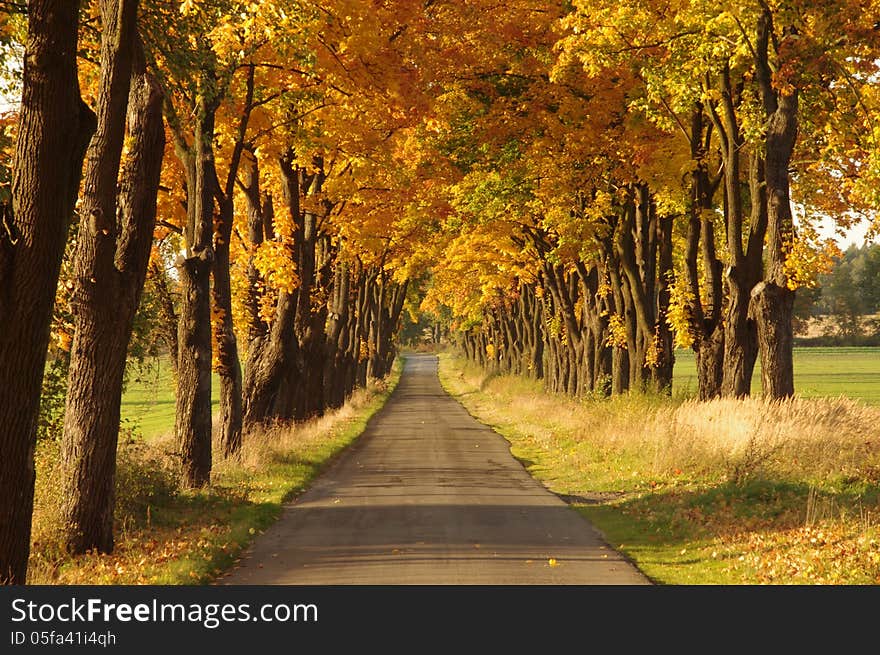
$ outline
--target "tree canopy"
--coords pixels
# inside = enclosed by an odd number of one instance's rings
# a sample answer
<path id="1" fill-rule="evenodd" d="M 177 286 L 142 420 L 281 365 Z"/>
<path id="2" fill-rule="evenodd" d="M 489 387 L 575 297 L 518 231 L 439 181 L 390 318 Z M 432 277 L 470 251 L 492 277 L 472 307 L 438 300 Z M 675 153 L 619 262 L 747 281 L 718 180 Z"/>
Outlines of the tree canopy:
<path id="1" fill-rule="evenodd" d="M 177 435 L 184 483 L 197 487 L 211 480 L 211 371 L 220 375 L 222 457 L 234 457 L 249 429 L 270 420 L 302 420 L 342 403 L 354 388 L 389 371 L 404 306 L 444 325 L 470 357 L 488 367 L 542 378 L 550 390 L 580 395 L 671 388 L 675 347 L 693 348 L 697 356 L 700 398 L 748 395 L 755 363 L 761 356 L 764 394 L 776 399 L 792 395 L 792 306 L 798 289 L 813 287 L 840 253 L 815 227 L 829 216 L 842 231 L 862 220 L 878 231 L 880 6 L 875 0 L 706 2 L 702 0 L 561 1 L 147 0 L 31 0 L 0 8 L 0 54 L 9 80 L 21 79 L 22 104 L 0 122 L 0 326 L 0 369 L 9 385 L 23 370 L 42 371 L 49 343 L 71 361 L 64 434 L 70 477 L 70 549 L 112 549 L 112 497 L 94 517 L 76 507 L 111 484 L 124 360 L 145 282 L 177 375 Z M 27 473 L 39 406 L 39 380 L 29 373 L 29 385 L 8 406 L 19 426 L 4 435 L 0 490 L 18 488 Z M 0 578 L 22 580 L 26 519 L 8 506 L 0 516 L 21 527 L 0 548 Z M 48 66 L 46 47 L 61 48 L 62 68 Z M 29 334 L 42 335 L 24 357 L 17 344 Z M 116 399 L 98 409 L 87 401 L 96 394 Z M 11 502 L 30 506 L 26 487 Z M 35 273 L 35 251 L 49 263 Z"/>

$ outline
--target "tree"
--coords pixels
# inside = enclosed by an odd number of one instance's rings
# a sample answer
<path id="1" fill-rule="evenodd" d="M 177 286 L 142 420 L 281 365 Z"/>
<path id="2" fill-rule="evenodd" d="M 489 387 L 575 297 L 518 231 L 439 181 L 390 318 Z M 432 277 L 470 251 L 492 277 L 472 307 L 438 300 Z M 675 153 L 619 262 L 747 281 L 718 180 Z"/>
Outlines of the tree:
<path id="1" fill-rule="evenodd" d="M 113 518 L 116 454 L 122 389 L 130 336 L 146 275 L 156 215 L 156 202 L 164 145 L 164 127 L 161 115 L 162 93 L 148 72 L 137 32 L 137 2 L 132 0 L 103 0 L 102 8 L 101 84 L 98 97 L 98 128 L 89 148 L 82 197 L 82 210 L 74 260 L 75 288 L 72 301 L 75 329 L 72 348 L 63 444 L 65 487 L 63 510 L 66 547 L 74 554 L 94 549 L 107 553 L 113 550 Z M 127 112 L 129 141 L 120 175 Z"/>
<path id="2" fill-rule="evenodd" d="M 0 581 L 21 584 L 26 580 L 33 501 L 36 423 L 54 296 L 69 223 L 73 214 L 86 148 L 96 125 L 95 117 L 80 97 L 76 59 L 80 3 L 67 0 L 29 0 L 28 5 L 28 28 L 24 62 L 22 99 L 14 161 L 11 210 L 4 219 L 0 247 L 0 369 L 0 424 L 3 428 L 0 444 L 4 454 L 0 467 L 0 522 L 4 527 L 0 537 Z"/>
<path id="3" fill-rule="evenodd" d="M 167 94 L 164 107 L 175 150 L 184 174 L 186 217 L 182 227 L 183 247 L 175 262 L 181 284 L 178 318 L 178 379 L 175 428 L 182 464 L 182 479 L 185 486 L 198 487 L 209 483 L 212 464 L 211 372 L 214 350 L 212 340 L 212 314 L 216 316 L 222 408 L 222 442 L 227 455 L 236 451 L 240 444 L 241 418 L 241 377 L 236 338 L 232 327 L 228 268 L 233 209 L 232 193 L 251 107 L 246 100 L 236 141 L 229 159 L 226 179 L 222 187 L 218 176 L 215 146 L 219 110 L 228 97 L 232 80 L 242 58 L 256 46 L 247 43 L 241 56 L 229 41 L 238 38 L 235 26 L 236 3 L 159 3 L 150 7 L 147 41 L 153 63 Z M 215 212 L 220 216 L 215 227 Z"/>

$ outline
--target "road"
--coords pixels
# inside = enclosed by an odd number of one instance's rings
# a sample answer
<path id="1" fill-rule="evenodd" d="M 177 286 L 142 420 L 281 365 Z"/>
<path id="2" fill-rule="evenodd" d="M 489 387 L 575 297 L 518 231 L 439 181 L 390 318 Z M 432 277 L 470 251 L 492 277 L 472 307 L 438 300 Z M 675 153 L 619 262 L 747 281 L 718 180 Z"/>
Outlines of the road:
<path id="1" fill-rule="evenodd" d="M 598 532 L 568 505 L 533 479 L 510 453 L 508 441 L 470 416 L 465 409 L 442 389 L 437 376 L 437 358 L 431 355 L 408 355 L 399 385 L 383 409 L 374 416 L 361 438 L 303 494 L 284 508 L 281 518 L 252 544 L 235 568 L 218 584 L 359 585 L 363 584 L 546 585 L 647 585 L 649 580 L 603 540 Z"/>

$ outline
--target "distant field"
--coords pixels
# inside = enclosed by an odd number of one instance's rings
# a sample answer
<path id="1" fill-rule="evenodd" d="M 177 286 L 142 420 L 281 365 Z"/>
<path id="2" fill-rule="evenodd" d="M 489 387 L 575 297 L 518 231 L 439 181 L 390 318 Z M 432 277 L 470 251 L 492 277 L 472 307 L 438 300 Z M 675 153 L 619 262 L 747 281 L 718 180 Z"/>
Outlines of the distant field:
<path id="1" fill-rule="evenodd" d="M 795 393 L 804 397 L 829 396 L 835 397 L 842 395 L 863 400 L 869 405 L 880 405 L 880 347 L 815 347 L 811 348 L 794 348 Z M 696 392 L 697 382 L 694 355 L 692 351 L 676 351 L 676 361 L 674 371 L 674 392 L 690 395 Z M 760 359 L 753 378 L 753 393 L 761 393 Z"/>
<path id="2" fill-rule="evenodd" d="M 175 414 L 175 400 L 174 385 L 170 367 L 163 358 L 149 370 L 137 378 L 132 377 L 123 396 L 121 410 L 121 429 L 132 428 L 148 439 L 173 431 Z M 212 382 L 212 412 L 219 408 L 219 397 L 218 390 L 219 380 L 215 373 Z"/>
<path id="3" fill-rule="evenodd" d="M 796 392 L 805 397 L 828 396 L 845 396 L 861 399 L 872 405 L 880 405 L 880 348 L 872 347 L 795 348 L 794 359 Z M 152 438 L 173 430 L 175 407 L 174 389 L 170 369 L 163 359 L 150 373 L 130 382 L 122 402 L 122 428 L 133 427 L 146 438 Z M 697 386 L 694 355 L 692 351 L 677 351 L 674 375 L 674 390 L 676 394 L 695 395 Z M 218 390 L 219 381 L 215 374 L 212 387 L 213 407 L 215 411 L 219 407 Z M 760 361 L 753 378 L 753 394 L 761 393 Z"/>

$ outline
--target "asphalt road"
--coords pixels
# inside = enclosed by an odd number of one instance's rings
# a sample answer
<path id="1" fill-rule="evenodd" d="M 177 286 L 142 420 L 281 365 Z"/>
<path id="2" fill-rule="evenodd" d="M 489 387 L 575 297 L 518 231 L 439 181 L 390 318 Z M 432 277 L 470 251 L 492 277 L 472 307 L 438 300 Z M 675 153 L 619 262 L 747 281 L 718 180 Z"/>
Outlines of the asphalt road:
<path id="1" fill-rule="evenodd" d="M 281 518 L 252 544 L 239 563 L 219 584 L 251 584 L 334 585 L 339 584 L 578 585 L 648 584 L 647 578 L 608 545 L 587 521 L 531 477 L 509 451 L 509 443 L 474 418 L 438 384 L 436 356 L 409 355 L 399 385 L 383 409 L 373 417 L 361 438 L 303 494 L 284 508 Z"/>

